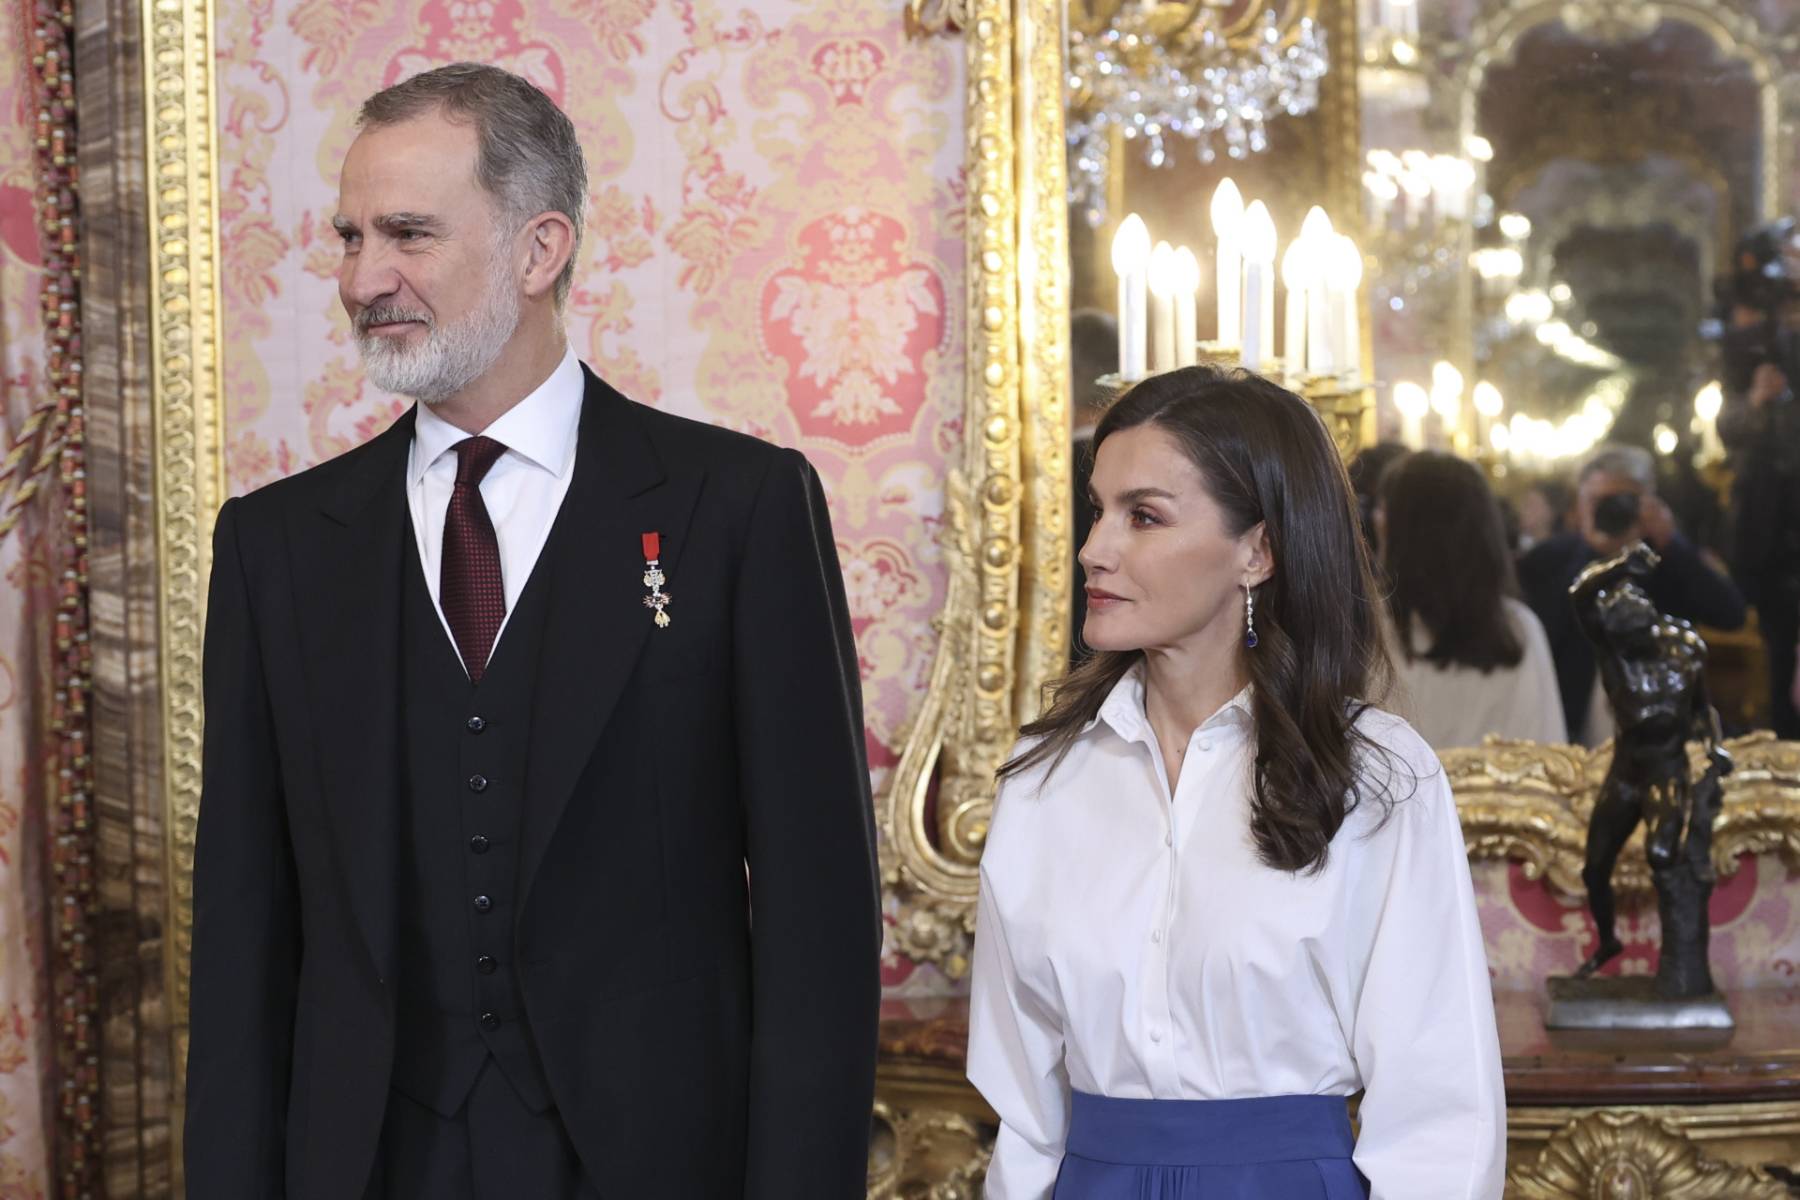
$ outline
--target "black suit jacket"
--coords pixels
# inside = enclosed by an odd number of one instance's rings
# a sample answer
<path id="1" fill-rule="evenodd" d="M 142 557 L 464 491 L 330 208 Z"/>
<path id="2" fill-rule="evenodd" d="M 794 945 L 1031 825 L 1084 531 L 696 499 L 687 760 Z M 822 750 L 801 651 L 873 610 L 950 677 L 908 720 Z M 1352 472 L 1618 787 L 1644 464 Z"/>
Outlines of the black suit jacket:
<path id="1" fill-rule="evenodd" d="M 1576 576 L 1598 557 L 1578 531 L 1554 535 L 1530 549 L 1518 562 L 1519 581 L 1526 600 L 1544 626 L 1554 661 L 1569 737 L 1574 743 L 1582 739 L 1597 670 L 1594 647 L 1581 628 L 1568 592 Z M 1741 627 L 1746 619 L 1746 604 L 1736 585 L 1707 565 L 1689 541 L 1677 534 L 1660 553 L 1646 590 L 1661 613 L 1727 631 Z"/>
<path id="2" fill-rule="evenodd" d="M 590 1176 L 606 1197 L 791 1199 L 863 1196 L 878 1024 L 880 920 L 856 653 L 822 489 L 801 454 L 631 403 L 588 374 L 573 478 L 557 519 L 576 522 L 587 549 L 552 579 L 526 771 L 516 943 L 525 1004 L 559 1113 Z M 205 773 L 198 834 L 186 1142 L 187 1190 L 192 1200 L 350 1200 L 361 1193 L 376 1153 L 395 1041 L 399 623 L 402 570 L 411 567 L 403 475 L 413 426 L 410 413 L 368 445 L 226 505 L 218 517 L 205 649 Z M 658 630 L 644 601 L 642 533 L 660 532 L 672 626 Z"/>

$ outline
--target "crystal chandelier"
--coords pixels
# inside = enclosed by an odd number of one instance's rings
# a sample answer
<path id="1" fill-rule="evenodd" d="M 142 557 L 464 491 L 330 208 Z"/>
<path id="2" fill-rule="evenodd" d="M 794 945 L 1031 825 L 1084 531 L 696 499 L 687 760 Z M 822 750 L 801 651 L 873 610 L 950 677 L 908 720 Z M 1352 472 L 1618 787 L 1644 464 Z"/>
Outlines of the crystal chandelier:
<path id="1" fill-rule="evenodd" d="M 1255 0 L 1227 27 L 1217 0 L 1156 3 L 1152 0 L 1076 0 L 1070 6 L 1069 61 L 1070 199 L 1096 228 L 1105 220 L 1106 188 L 1113 131 L 1126 142 L 1140 144 L 1146 162 L 1157 168 L 1168 162 L 1171 136 L 1194 141 L 1200 162 L 1214 161 L 1220 143 L 1229 157 L 1239 159 L 1267 149 L 1266 121 L 1281 114 L 1300 115 L 1315 109 L 1328 62 L 1324 33 L 1309 14 L 1313 5 L 1294 0 L 1285 22 L 1270 0 Z"/>

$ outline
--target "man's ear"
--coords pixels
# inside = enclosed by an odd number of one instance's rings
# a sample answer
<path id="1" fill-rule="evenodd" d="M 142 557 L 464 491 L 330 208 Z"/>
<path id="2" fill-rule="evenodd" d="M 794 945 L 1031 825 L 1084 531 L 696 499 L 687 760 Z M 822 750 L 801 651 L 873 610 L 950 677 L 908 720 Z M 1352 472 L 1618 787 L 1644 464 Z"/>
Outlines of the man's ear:
<path id="1" fill-rule="evenodd" d="M 557 280 L 576 249 L 573 225 L 564 213 L 550 211 L 537 215 L 526 227 L 528 259 L 523 284 L 526 295 L 534 300 L 553 293 Z"/>

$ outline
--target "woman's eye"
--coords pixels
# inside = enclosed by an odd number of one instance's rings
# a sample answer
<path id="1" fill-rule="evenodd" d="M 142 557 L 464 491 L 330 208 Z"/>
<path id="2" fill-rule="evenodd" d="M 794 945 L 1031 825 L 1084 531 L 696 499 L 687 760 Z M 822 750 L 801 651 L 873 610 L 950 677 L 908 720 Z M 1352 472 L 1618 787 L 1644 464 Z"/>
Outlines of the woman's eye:
<path id="1" fill-rule="evenodd" d="M 1135 525 L 1160 524 L 1160 520 L 1155 513 L 1147 509 L 1141 508 L 1134 508 L 1130 515 L 1131 522 Z"/>

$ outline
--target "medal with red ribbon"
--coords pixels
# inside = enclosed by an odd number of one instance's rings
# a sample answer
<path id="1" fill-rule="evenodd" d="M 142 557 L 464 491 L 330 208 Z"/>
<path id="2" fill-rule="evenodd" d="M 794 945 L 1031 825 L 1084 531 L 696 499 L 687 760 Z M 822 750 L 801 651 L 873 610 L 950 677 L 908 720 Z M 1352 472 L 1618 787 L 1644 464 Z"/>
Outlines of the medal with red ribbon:
<path id="1" fill-rule="evenodd" d="M 647 565 L 641 581 L 650 592 L 643 599 L 644 605 L 654 611 L 654 622 L 658 628 L 667 628 L 673 621 L 666 610 L 673 597 L 662 590 L 667 578 L 660 566 L 660 534 L 654 531 L 642 533 L 642 549 Z"/>

